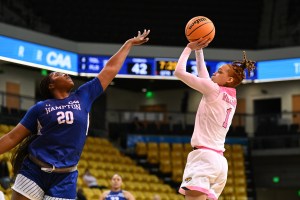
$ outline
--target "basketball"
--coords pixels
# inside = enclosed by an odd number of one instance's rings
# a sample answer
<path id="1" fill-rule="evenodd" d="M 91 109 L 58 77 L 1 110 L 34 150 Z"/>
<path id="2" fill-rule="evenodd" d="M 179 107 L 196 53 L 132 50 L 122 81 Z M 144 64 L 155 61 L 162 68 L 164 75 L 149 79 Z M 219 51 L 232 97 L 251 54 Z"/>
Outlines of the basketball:
<path id="1" fill-rule="evenodd" d="M 208 18 L 204 16 L 196 16 L 189 20 L 187 24 L 186 23 L 185 32 L 186 37 L 190 43 L 197 40 L 201 38 L 205 38 L 210 39 L 211 42 L 214 38 L 215 34 L 215 27 L 212 21 Z"/>

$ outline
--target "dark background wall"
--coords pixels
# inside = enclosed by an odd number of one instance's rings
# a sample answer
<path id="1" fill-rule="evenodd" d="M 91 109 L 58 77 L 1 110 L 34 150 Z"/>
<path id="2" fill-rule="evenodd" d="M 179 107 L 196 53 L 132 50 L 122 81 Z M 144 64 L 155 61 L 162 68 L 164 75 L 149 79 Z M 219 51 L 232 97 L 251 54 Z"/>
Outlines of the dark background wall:
<path id="1" fill-rule="evenodd" d="M 298 0 L 262 0 L 242 1 L 236 0 L 220 1 L 216 0 L 187 2 L 183 0 L 164 0 L 156 3 L 150 0 L 145 0 L 141 2 L 136 0 L 127 1 L 109 0 L 111 1 L 54 0 L 29 0 L 25 1 L 9 0 L 0 0 L 0 21 L 76 41 L 87 42 L 121 43 L 134 33 L 145 28 L 152 30 L 151 37 L 149 44 L 153 45 L 172 46 L 180 46 L 185 45 L 187 41 L 184 36 L 184 28 L 189 19 L 195 16 L 203 15 L 208 17 L 214 22 L 216 29 L 216 37 L 210 46 L 217 48 L 257 49 L 278 47 L 295 46 L 300 45 L 300 21 L 299 17 L 300 3 Z"/>

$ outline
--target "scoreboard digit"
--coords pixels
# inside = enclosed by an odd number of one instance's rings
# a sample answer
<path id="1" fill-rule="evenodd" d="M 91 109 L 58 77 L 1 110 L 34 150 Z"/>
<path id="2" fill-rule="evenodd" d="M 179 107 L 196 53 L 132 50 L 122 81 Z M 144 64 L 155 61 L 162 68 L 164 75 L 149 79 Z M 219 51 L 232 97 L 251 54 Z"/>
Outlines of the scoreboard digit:
<path id="1" fill-rule="evenodd" d="M 123 67 L 128 69 L 126 71 L 127 74 L 136 75 L 152 75 L 153 61 L 152 63 L 150 59 L 136 58 L 128 58 Z"/>

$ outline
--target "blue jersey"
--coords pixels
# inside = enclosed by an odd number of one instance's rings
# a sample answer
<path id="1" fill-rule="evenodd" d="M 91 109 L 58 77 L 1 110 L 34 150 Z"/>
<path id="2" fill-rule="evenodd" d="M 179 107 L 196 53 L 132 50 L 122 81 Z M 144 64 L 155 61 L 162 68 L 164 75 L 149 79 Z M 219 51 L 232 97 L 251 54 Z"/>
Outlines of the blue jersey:
<path id="1" fill-rule="evenodd" d="M 71 93 L 66 99 L 50 99 L 38 102 L 37 104 L 30 108 L 20 123 L 33 133 L 37 133 L 38 137 L 29 145 L 29 153 L 38 158 L 38 159 L 53 165 L 58 168 L 73 166 L 77 164 L 80 158 L 85 142 L 89 124 L 89 112 L 93 102 L 103 91 L 103 89 L 98 78 L 94 78 L 94 79 L 80 86 L 76 91 Z"/>
<path id="2" fill-rule="evenodd" d="M 126 200 L 126 199 L 122 190 L 115 192 L 114 191 L 110 191 L 110 193 L 108 193 L 108 194 L 105 198 L 105 200 Z"/>

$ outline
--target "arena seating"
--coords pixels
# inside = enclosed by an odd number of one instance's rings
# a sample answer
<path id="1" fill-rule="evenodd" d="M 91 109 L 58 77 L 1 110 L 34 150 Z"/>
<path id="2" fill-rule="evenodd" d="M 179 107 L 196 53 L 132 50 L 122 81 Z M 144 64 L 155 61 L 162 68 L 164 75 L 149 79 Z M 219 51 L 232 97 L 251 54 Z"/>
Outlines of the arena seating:
<path id="1" fill-rule="evenodd" d="M 101 190 L 97 189 L 91 189 L 84 184 L 82 177 L 86 168 L 88 168 L 92 174 L 96 177 L 99 185 L 109 188 L 110 186 L 110 179 L 116 173 L 121 175 L 123 179 L 123 189 L 130 191 L 136 198 L 136 200 L 151 200 L 155 194 L 159 194 L 162 200 L 184 200 L 183 196 L 178 194 L 175 190 L 168 185 L 163 183 L 158 177 L 150 173 L 142 167 L 137 165 L 134 160 L 127 156 L 122 154 L 108 139 L 96 137 L 88 137 L 80 160 L 78 166 L 78 171 L 79 175 L 77 184 L 78 188 L 82 188 L 88 200 L 98 200 L 100 196 L 105 189 Z M 4 124 L 0 124 L 0 136 L 1 136 L 10 131 L 14 126 Z M 11 189 L 4 190 L 0 188 L 5 194 L 6 200 L 11 199 Z M 7 152 L 7 153 L 0 155 L 0 159 L 5 157 L 10 158 L 12 152 Z M 12 167 L 10 163 L 9 165 L 10 176 L 13 177 Z"/>
<path id="2" fill-rule="evenodd" d="M 108 139 L 95 137 L 88 137 L 78 166 L 79 175 L 78 182 L 78 187 L 81 187 L 88 196 L 88 199 L 94 200 L 99 198 L 99 189 L 90 189 L 83 183 L 82 176 L 86 168 L 89 168 L 90 172 L 97 178 L 99 184 L 108 188 L 110 187 L 109 183 L 112 176 L 116 173 L 121 175 L 123 179 L 123 189 L 130 191 L 134 195 L 137 200 L 152 200 L 154 194 L 159 194 L 162 200 L 179 200 L 184 199 L 182 195 L 177 194 L 177 192 L 167 184 L 165 184 L 155 175 L 151 174 L 144 168 L 136 164 L 134 160 L 127 156 L 122 154 Z M 167 145 L 150 145 L 150 149 L 167 148 Z M 155 159 L 159 160 L 159 156 L 154 158 Z M 144 149 L 141 145 L 139 148 Z"/>
<path id="3" fill-rule="evenodd" d="M 82 176 L 87 167 L 93 175 L 97 178 L 99 185 L 109 188 L 110 184 L 109 181 L 113 174 L 118 173 L 123 177 L 124 186 L 123 188 L 130 191 L 135 195 L 137 200 L 150 200 L 154 194 L 160 194 L 163 200 L 183 199 L 183 196 L 177 194 L 176 188 L 173 188 L 167 184 L 164 184 L 162 180 L 157 176 L 149 173 L 146 169 L 141 166 L 137 165 L 135 161 L 129 157 L 123 154 L 106 138 L 92 137 L 88 137 L 78 167 L 79 174 L 78 183 L 78 187 L 82 188 L 89 200 L 98 199 L 103 190 L 89 188 L 83 183 Z M 135 152 L 138 156 L 143 157 L 151 164 L 158 164 L 160 173 L 169 175 L 172 181 L 179 184 L 182 180 L 183 171 L 188 153 L 192 150 L 189 143 L 175 143 L 137 142 Z M 230 199 L 241 200 L 247 199 L 247 182 L 245 162 L 245 156 L 244 147 L 239 144 L 225 144 L 226 150 L 224 154 L 228 161 L 228 178 L 226 186 L 220 198 L 226 200 Z M 0 137 L 15 126 L 4 124 L 0 124 Z M 8 200 L 11 196 L 11 188 L 4 192 Z M 11 151 L 0 156 L 0 160 L 4 157 L 10 158 Z M 9 163 L 10 175 L 12 178 L 13 174 L 11 164 Z"/>
<path id="4" fill-rule="evenodd" d="M 170 175 L 173 182 L 180 184 L 182 180 L 183 171 L 186 161 L 187 156 L 191 149 L 190 143 L 163 143 L 147 142 L 149 143 L 141 142 L 137 142 L 135 151 L 137 155 L 141 155 L 146 156 L 147 161 L 152 164 L 156 162 L 159 166 L 160 173 Z M 228 161 L 228 178 L 226 186 L 220 198 L 222 200 L 242 200 L 247 199 L 247 182 L 245 162 L 244 155 L 245 154 L 243 145 L 239 144 L 226 144 L 225 146 L 226 150 L 224 154 Z"/>
<path id="5" fill-rule="evenodd" d="M 0 124 L 0 137 L 1 137 L 12 129 L 14 126 L 9 125 L 5 124 Z M 11 199 L 11 188 L 5 189 L 0 186 L 0 191 L 4 191 L 3 192 L 5 196 L 5 200 L 7 200 Z M 8 152 L 0 155 L 0 160 L 4 159 L 5 158 L 9 160 L 10 160 L 11 154 L 11 152 Z M 14 177 L 13 176 L 12 166 L 10 162 L 8 160 L 7 165 L 8 163 L 9 175 L 10 177 Z"/>

